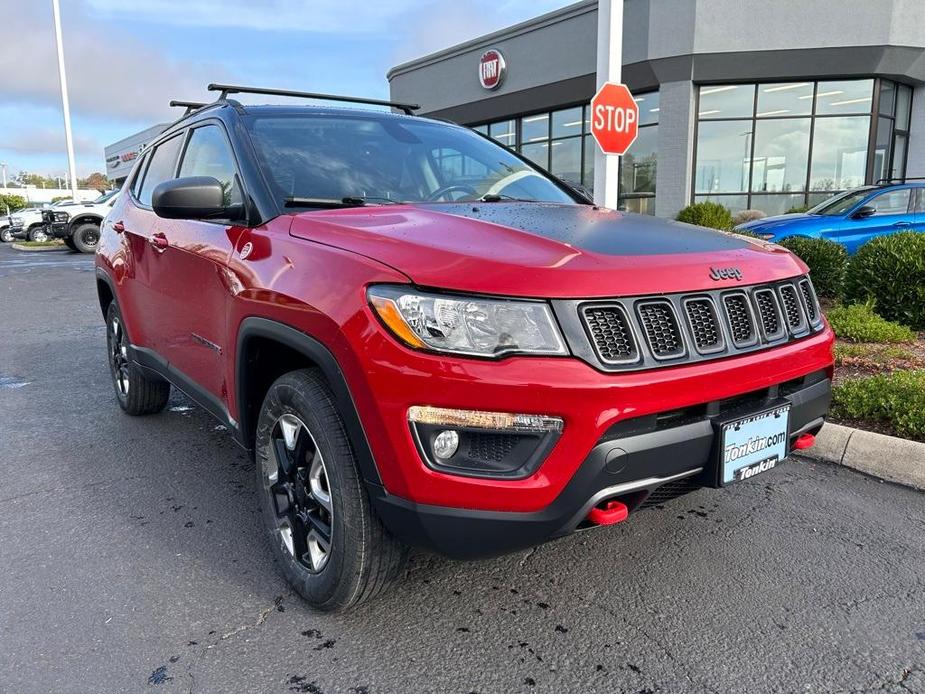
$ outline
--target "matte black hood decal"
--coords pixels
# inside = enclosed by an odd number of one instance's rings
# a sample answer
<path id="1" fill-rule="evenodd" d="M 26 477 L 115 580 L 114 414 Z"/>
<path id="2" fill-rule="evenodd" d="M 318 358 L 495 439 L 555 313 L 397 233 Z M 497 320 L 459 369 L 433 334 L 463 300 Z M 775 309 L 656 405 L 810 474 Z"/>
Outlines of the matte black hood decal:
<path id="1" fill-rule="evenodd" d="M 509 202 L 429 204 L 419 206 L 432 211 L 466 217 L 515 229 L 545 237 L 586 251 L 609 255 L 649 255 L 721 252 L 745 248 L 750 245 L 746 238 L 645 215 L 609 211 L 586 205 L 571 205 Z"/>

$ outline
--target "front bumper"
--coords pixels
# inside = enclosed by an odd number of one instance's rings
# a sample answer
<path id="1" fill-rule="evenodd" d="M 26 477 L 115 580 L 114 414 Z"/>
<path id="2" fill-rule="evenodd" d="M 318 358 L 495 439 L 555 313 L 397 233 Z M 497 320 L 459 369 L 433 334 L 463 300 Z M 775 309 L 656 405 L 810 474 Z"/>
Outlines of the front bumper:
<path id="1" fill-rule="evenodd" d="M 404 542 L 459 559 L 471 559 L 520 550 L 572 532 L 587 524 L 586 518 L 591 508 L 605 499 L 620 499 L 631 511 L 701 487 L 717 485 L 717 421 L 755 412 L 774 404 L 790 403 L 790 445 L 801 434 L 819 432 L 831 402 L 831 381 L 825 369 L 738 396 L 621 420 L 608 427 L 559 494 L 546 507 L 533 511 L 502 511 L 459 508 L 417 503 L 386 493 L 382 487 L 372 486 L 371 494 L 376 510 L 390 531 Z"/>

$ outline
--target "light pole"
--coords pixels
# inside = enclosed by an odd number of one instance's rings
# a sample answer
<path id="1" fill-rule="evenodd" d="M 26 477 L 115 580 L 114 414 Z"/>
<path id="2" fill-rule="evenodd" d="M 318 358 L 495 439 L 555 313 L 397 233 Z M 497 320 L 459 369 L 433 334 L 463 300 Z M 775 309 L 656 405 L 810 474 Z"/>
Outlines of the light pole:
<path id="1" fill-rule="evenodd" d="M 63 47 L 60 13 L 59 0 L 52 0 L 59 73 L 59 79 L 61 91 L 68 162 L 69 175 L 73 200 L 77 200 L 77 183 L 74 151 L 70 117 L 68 92 Z"/>
<path id="2" fill-rule="evenodd" d="M 0 170 L 2 170 L 2 178 L 3 188 L 6 189 L 7 187 L 7 163 L 0 163 Z"/>
<path id="3" fill-rule="evenodd" d="M 622 41 L 624 0 L 599 0 L 597 16 L 597 55 L 596 76 L 598 89 L 607 82 L 621 83 L 622 63 Z M 595 147 L 594 172 L 594 204 L 616 210 L 618 202 L 620 156 L 605 154 L 599 147 Z"/>

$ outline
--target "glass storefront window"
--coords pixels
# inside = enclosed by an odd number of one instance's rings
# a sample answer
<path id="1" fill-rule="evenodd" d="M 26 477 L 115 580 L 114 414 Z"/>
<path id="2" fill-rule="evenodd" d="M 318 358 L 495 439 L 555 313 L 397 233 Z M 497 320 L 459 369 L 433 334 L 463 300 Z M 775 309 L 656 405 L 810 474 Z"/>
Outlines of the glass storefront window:
<path id="1" fill-rule="evenodd" d="M 870 116 L 845 117 L 816 119 L 815 126 L 810 181 L 810 189 L 814 191 L 831 191 L 844 190 L 862 185 L 865 179 Z"/>
<path id="2" fill-rule="evenodd" d="M 583 137 L 584 162 L 583 165 L 583 185 L 589 192 L 593 192 L 594 184 L 594 164 L 597 145 L 594 139 L 590 134 Z"/>
<path id="3" fill-rule="evenodd" d="M 657 123 L 659 119 L 660 104 L 659 91 L 640 94 L 634 97 L 639 109 L 639 125 L 644 126 Z"/>
<path id="4" fill-rule="evenodd" d="M 516 144 L 516 120 L 508 120 L 489 124 L 489 135 L 496 140 L 505 146 L 513 148 Z"/>
<path id="5" fill-rule="evenodd" d="M 748 209 L 748 195 L 697 195 L 694 202 L 716 202 L 728 208 L 734 213 Z"/>
<path id="6" fill-rule="evenodd" d="M 780 116 L 784 117 L 806 115 L 811 115 L 814 86 L 814 82 L 797 82 L 781 84 L 758 84 L 756 116 L 760 118 Z"/>
<path id="7" fill-rule="evenodd" d="M 776 192 L 801 191 L 805 190 L 808 159 L 811 121 L 807 118 L 760 120 L 756 123 L 754 153 L 752 160 L 752 176 L 751 191 L 756 192 Z"/>
<path id="8" fill-rule="evenodd" d="M 749 85 L 713 85 L 700 87 L 699 96 L 699 117 L 704 119 L 752 117 L 754 106 L 755 84 Z"/>
<path id="9" fill-rule="evenodd" d="M 823 114 L 870 113 L 872 109 L 873 79 L 865 80 L 833 81 L 823 81 L 818 83 L 816 98 L 816 115 Z"/>
<path id="10" fill-rule="evenodd" d="M 696 182 L 695 187 L 696 193 L 716 193 L 743 192 L 748 190 L 749 172 L 748 162 L 750 158 L 752 130 L 752 121 L 739 121 L 701 122 L 698 133 L 695 176 Z"/>
<path id="11" fill-rule="evenodd" d="M 544 113 L 523 117 L 521 120 L 521 142 L 525 145 L 531 142 L 535 142 L 545 140 L 549 138 L 549 113 Z"/>
<path id="12" fill-rule="evenodd" d="M 897 94 L 896 111 L 895 115 L 896 121 L 896 128 L 903 131 L 908 130 L 910 121 L 911 101 L 912 89 L 904 85 L 900 85 Z"/>
<path id="13" fill-rule="evenodd" d="M 787 213 L 791 209 L 805 206 L 805 196 L 802 192 L 798 194 L 784 194 L 756 195 L 751 196 L 750 208 L 760 210 L 769 216 L 783 214 Z"/>
<path id="14" fill-rule="evenodd" d="M 521 148 L 521 154 L 532 161 L 536 164 L 544 169 L 549 169 L 549 142 L 523 144 Z"/>
<path id="15" fill-rule="evenodd" d="M 656 183 L 657 139 L 658 127 L 649 127 L 640 129 L 636 140 L 621 160 L 621 173 L 620 180 L 621 194 L 626 195 L 636 193 L 654 193 Z"/>
<path id="16" fill-rule="evenodd" d="M 482 134 L 487 135 L 488 135 L 488 125 L 478 125 L 473 127 L 474 130 Z"/>
<path id="17" fill-rule="evenodd" d="M 803 81 L 749 85 L 704 85 L 700 87 L 694 179 L 694 199 L 714 198 L 737 209 L 746 206 L 771 214 L 814 202 L 838 192 L 886 177 L 901 178 L 905 175 L 912 93 L 911 87 L 888 80 L 855 79 L 851 80 Z M 879 113 L 874 113 L 875 96 Z"/>
<path id="18" fill-rule="evenodd" d="M 552 139 L 565 137 L 582 135 L 582 107 L 575 107 L 573 108 L 557 111 L 552 113 Z"/>
<path id="19" fill-rule="evenodd" d="M 550 173 L 566 181 L 581 185 L 581 167 L 582 143 L 580 137 L 552 141 L 550 148 L 551 154 Z"/>

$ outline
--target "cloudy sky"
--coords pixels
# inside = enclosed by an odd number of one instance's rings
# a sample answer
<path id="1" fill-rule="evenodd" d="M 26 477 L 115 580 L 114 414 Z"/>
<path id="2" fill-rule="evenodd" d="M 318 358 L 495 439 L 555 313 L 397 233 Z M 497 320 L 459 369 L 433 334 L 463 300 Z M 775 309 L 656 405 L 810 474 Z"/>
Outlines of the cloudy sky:
<path id="1" fill-rule="evenodd" d="M 166 105 L 171 98 L 207 100 L 206 83 L 219 81 L 387 98 L 386 72 L 392 65 L 569 4 L 569 0 L 252 0 L 61 0 L 66 63 L 79 176 L 103 168 L 103 146 L 151 125 L 176 117 Z M 67 170 L 50 0 L 4 0 L 0 63 L 0 160 L 6 163 L 11 174 L 22 171 L 61 176 Z"/>

